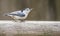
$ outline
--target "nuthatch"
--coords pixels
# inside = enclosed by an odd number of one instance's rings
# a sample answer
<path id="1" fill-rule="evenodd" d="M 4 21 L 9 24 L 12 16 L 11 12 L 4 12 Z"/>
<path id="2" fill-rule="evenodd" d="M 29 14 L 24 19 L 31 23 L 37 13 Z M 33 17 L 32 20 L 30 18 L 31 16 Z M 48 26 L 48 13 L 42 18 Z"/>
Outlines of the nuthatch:
<path id="1" fill-rule="evenodd" d="M 30 9 L 31 8 L 26 8 L 26 9 L 18 11 L 16 11 L 6 14 L 5 15 L 10 17 L 14 19 L 15 21 L 20 20 L 22 21 L 27 18 L 28 14 L 31 12 L 32 8 Z"/>

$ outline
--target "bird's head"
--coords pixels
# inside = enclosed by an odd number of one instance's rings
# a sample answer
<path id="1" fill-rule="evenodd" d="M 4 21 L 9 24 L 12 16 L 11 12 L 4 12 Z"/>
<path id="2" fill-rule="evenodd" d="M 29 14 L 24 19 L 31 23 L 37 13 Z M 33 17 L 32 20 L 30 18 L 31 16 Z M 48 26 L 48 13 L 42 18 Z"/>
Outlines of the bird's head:
<path id="1" fill-rule="evenodd" d="M 32 8 L 30 9 L 31 8 L 27 8 L 22 12 L 28 14 L 30 11 L 31 13 Z"/>

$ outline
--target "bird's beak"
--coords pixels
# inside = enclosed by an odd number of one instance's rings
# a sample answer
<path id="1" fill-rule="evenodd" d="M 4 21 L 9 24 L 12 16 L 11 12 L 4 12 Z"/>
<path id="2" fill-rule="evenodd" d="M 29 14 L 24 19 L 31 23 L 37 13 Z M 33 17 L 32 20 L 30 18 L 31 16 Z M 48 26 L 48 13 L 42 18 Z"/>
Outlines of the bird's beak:
<path id="1" fill-rule="evenodd" d="M 31 10 L 33 9 L 32 7 Z"/>

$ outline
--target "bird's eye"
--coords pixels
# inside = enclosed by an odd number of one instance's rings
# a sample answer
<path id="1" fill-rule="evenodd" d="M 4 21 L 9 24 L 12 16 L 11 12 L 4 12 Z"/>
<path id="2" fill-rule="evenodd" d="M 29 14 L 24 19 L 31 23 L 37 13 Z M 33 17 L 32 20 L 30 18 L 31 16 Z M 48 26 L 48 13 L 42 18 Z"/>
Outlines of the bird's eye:
<path id="1" fill-rule="evenodd" d="M 29 11 L 29 9 L 26 10 Z"/>

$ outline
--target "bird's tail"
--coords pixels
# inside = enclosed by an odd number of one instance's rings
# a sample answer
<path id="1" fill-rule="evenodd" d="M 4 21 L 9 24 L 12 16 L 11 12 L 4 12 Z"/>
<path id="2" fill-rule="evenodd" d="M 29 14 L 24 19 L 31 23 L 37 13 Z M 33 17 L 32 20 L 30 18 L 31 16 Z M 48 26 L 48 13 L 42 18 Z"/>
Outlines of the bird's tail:
<path id="1" fill-rule="evenodd" d="M 3 16 L 8 16 L 10 14 L 8 13 L 4 13 Z"/>

